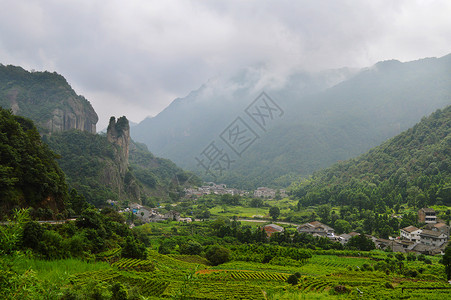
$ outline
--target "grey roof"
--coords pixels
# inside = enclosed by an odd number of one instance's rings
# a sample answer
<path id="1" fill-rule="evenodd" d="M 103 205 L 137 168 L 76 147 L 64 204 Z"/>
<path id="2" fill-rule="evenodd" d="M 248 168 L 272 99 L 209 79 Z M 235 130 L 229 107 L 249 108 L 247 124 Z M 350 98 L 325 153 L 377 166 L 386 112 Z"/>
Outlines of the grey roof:
<path id="1" fill-rule="evenodd" d="M 425 229 L 420 233 L 420 236 L 426 235 L 429 236 L 437 237 L 437 238 L 444 233 L 441 233 L 443 232 L 429 230 Z"/>
<path id="2" fill-rule="evenodd" d="M 419 209 L 425 212 L 435 212 L 435 210 L 431 208 L 421 208 L 423 209 Z"/>

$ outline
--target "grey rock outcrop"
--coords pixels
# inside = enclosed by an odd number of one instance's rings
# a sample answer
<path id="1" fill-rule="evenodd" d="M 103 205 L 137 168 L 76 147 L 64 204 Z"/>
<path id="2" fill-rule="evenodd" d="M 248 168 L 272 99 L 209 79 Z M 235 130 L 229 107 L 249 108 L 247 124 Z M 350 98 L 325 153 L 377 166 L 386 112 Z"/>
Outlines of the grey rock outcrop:
<path id="1" fill-rule="evenodd" d="M 109 123 L 107 130 L 107 138 L 109 142 L 118 146 L 118 156 L 120 172 L 121 175 L 124 176 L 127 170 L 128 166 L 128 162 L 130 143 L 130 130 L 129 123 L 126 117 L 124 116 L 117 119 L 117 123 L 115 117 L 111 117 Z"/>

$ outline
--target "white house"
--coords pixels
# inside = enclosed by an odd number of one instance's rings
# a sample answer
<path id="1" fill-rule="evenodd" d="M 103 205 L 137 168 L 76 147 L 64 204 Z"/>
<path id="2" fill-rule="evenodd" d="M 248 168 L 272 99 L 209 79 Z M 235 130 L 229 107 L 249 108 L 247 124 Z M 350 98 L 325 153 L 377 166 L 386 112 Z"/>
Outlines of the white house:
<path id="1" fill-rule="evenodd" d="M 417 228 L 414 226 L 410 226 L 400 229 L 400 233 L 401 239 L 403 239 L 416 242 L 420 242 L 420 235 L 422 231 L 422 229 Z"/>

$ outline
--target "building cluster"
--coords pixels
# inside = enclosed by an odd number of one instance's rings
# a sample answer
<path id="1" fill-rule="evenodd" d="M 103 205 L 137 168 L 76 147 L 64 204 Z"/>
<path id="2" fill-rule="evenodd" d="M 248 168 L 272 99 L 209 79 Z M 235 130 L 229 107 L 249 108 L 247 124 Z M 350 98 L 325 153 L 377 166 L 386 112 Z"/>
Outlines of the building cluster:
<path id="1" fill-rule="evenodd" d="M 186 198 L 199 197 L 206 195 L 212 194 L 219 195 L 223 195 L 227 194 L 234 195 L 238 195 L 243 196 L 247 194 L 247 192 L 242 190 L 240 190 L 233 188 L 229 188 L 224 184 L 216 184 L 212 182 L 209 182 L 204 185 L 200 187 L 194 188 L 186 188 L 184 189 L 185 195 Z"/>
<path id="2" fill-rule="evenodd" d="M 388 249 L 394 252 L 401 252 L 405 253 L 412 252 L 431 255 L 439 254 L 443 254 L 449 239 L 450 230 L 450 226 L 438 220 L 434 210 L 429 208 L 423 208 L 418 213 L 420 223 L 427 223 L 422 229 L 413 226 L 409 226 L 400 230 L 400 237 L 387 239 L 378 238 L 370 235 L 364 235 L 375 243 L 376 248 L 384 250 Z M 297 232 L 302 233 L 309 234 L 316 237 L 324 237 L 340 243 L 344 245 L 353 237 L 361 234 L 356 232 L 345 233 L 340 235 L 335 235 L 335 229 L 318 221 L 308 222 L 297 227 Z M 268 237 L 277 232 L 283 232 L 284 228 L 275 224 L 270 224 L 263 227 Z"/>
<path id="3" fill-rule="evenodd" d="M 370 235 L 364 235 L 373 241 L 376 248 L 384 250 L 389 249 L 395 252 L 413 252 L 430 255 L 443 254 L 449 240 L 450 226 L 437 219 L 435 211 L 430 208 L 423 208 L 418 213 L 420 223 L 427 223 L 422 229 L 413 226 L 409 226 L 400 230 L 400 237 L 387 239 L 377 238 Z M 335 235 L 335 229 L 318 221 L 308 222 L 297 227 L 298 232 L 312 235 L 316 237 L 324 237 L 340 243 L 345 244 L 353 237 L 361 234 L 356 232 L 345 233 L 340 235 Z M 283 232 L 283 227 L 273 224 L 265 225 L 264 229 L 269 237 L 276 232 Z"/>
<path id="4" fill-rule="evenodd" d="M 175 211 L 170 211 L 164 214 L 160 214 L 157 210 L 147 208 L 137 203 L 131 203 L 129 207 L 123 210 L 123 212 L 132 212 L 136 217 L 140 219 L 145 223 L 154 222 L 158 222 L 162 221 L 171 220 L 183 222 L 190 222 L 193 220 L 190 218 L 181 218 L 179 212 Z"/>
<path id="5" fill-rule="evenodd" d="M 418 211 L 418 222 L 427 224 L 422 228 L 418 228 L 414 226 L 410 226 L 400 229 L 400 243 L 404 244 L 406 249 L 427 254 L 434 254 L 443 253 L 444 250 L 449 240 L 450 228 L 445 222 L 441 221 L 437 218 L 436 213 L 432 208 L 423 208 Z"/>
<path id="6" fill-rule="evenodd" d="M 272 199 L 276 197 L 278 191 L 281 198 L 287 197 L 286 190 L 277 190 L 266 187 L 260 187 L 255 190 L 254 190 L 253 194 L 254 198 L 267 198 Z"/>
<path id="7" fill-rule="evenodd" d="M 224 184 L 216 184 L 212 182 L 209 182 L 204 185 L 200 187 L 194 188 L 184 188 L 185 198 L 195 198 L 211 194 L 222 195 L 226 194 L 243 196 L 252 195 L 256 198 L 261 198 L 274 199 L 279 192 L 281 198 L 287 197 L 286 190 L 277 190 L 266 187 L 260 187 L 255 190 L 250 192 L 233 188 L 229 188 Z"/>

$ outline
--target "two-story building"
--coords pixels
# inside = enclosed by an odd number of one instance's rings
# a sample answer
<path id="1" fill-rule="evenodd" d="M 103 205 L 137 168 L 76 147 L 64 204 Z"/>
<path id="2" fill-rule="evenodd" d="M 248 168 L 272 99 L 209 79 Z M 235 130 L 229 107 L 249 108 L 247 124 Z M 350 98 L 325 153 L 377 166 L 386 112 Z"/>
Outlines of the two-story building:
<path id="1" fill-rule="evenodd" d="M 417 242 L 420 242 L 420 234 L 422 231 L 422 229 L 420 229 L 414 226 L 410 226 L 400 229 L 400 235 L 401 239 Z"/>

